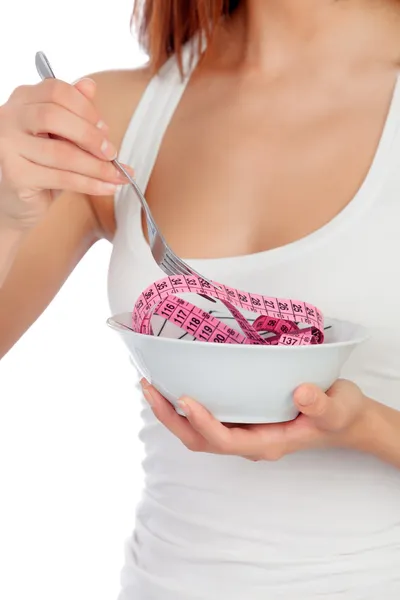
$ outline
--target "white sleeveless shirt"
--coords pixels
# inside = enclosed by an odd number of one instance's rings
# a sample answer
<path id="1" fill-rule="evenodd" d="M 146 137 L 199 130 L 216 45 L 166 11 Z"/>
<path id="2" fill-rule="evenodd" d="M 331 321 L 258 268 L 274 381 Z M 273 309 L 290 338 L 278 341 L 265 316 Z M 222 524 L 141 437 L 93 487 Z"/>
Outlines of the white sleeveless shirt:
<path id="1" fill-rule="evenodd" d="M 141 437 L 145 447 L 145 489 L 137 513 L 135 532 L 126 544 L 126 562 L 122 574 L 122 589 L 119 600 L 363 600 L 398 600 L 400 596 L 400 471 L 368 455 L 346 450 L 309 451 L 288 456 L 277 462 L 250 462 L 241 458 L 192 453 L 158 422 L 145 402 Z M 367 395 L 400 410 L 400 161 L 400 84 L 398 80 L 378 149 L 366 178 L 351 202 L 329 223 L 299 241 L 272 250 L 239 257 L 187 260 L 201 273 L 231 286 L 277 297 L 303 297 L 320 308 L 328 316 L 359 322 L 370 329 L 371 340 L 355 351 L 341 375 L 358 383 Z M 163 274 L 154 262 L 142 231 L 139 204 L 132 190 L 125 186 L 116 196 L 117 229 L 109 273 L 109 298 L 112 314 L 130 311 L 141 291 Z M 190 72 L 182 83 L 174 58 L 152 80 L 132 118 L 122 144 L 120 160 L 135 167 L 138 184 L 145 190 L 167 127 L 185 89 Z"/>

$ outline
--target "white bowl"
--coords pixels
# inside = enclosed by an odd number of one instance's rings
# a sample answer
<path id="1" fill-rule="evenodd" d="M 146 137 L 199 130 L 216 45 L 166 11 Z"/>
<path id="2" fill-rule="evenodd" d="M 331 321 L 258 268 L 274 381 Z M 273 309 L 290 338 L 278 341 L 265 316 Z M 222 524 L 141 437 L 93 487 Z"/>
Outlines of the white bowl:
<path id="1" fill-rule="evenodd" d="M 192 397 L 202 404 L 221 422 L 234 423 L 267 423 L 290 421 L 299 414 L 292 401 L 293 391 L 302 383 L 314 383 L 326 391 L 340 375 L 341 368 L 357 345 L 367 338 L 366 331 L 363 327 L 347 322 L 325 318 L 325 325 L 332 327 L 325 332 L 325 341 L 322 345 L 300 346 L 267 346 L 206 343 L 152 336 L 136 333 L 131 330 L 131 313 L 124 313 L 108 319 L 107 324 L 119 333 L 129 349 L 133 362 L 142 376 L 151 382 L 154 387 L 174 405 L 178 412 L 182 414 L 176 404 L 178 399 L 184 395 Z"/>

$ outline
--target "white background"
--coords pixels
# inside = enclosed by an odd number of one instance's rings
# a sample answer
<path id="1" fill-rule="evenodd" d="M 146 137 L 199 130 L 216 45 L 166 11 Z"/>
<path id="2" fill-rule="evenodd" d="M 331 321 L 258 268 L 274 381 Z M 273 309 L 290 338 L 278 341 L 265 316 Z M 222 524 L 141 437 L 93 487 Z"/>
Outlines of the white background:
<path id="1" fill-rule="evenodd" d="M 104 325 L 109 313 L 106 291 L 106 278 L 111 246 L 103 241 L 86 256 L 46 312 L 0 363 L 0 597 L 9 600 L 39 598 L 43 600 L 114 600 L 119 592 L 119 575 L 123 562 L 123 542 L 134 526 L 135 507 L 140 497 L 142 481 L 141 467 L 142 451 L 138 436 L 140 422 L 138 394 L 133 387 L 136 377 L 120 340 Z M 65 2 L 50 0 L 5 0 L 0 10 L 0 104 L 5 103 L 14 86 L 38 82 L 33 59 L 37 50 L 45 51 L 58 77 L 69 82 L 91 72 L 109 69 L 134 67 L 144 61 L 130 31 L 129 23 L 133 0 L 102 2 L 95 0 L 69 0 Z"/>

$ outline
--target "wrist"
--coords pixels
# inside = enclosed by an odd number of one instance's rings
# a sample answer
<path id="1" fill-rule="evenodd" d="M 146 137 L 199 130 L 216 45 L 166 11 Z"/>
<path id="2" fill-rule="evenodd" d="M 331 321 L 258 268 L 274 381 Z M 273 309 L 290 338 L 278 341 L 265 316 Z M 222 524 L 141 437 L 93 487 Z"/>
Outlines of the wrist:
<path id="1" fill-rule="evenodd" d="M 10 230 L 24 234 L 33 229 L 41 219 L 47 206 L 42 206 L 36 202 L 32 203 L 29 199 L 21 199 L 14 190 L 10 190 L 1 179 L 1 172 L 0 175 L 0 236 L 6 231 Z"/>
<path id="2" fill-rule="evenodd" d="M 381 405 L 374 400 L 364 395 L 363 405 L 359 416 L 350 428 L 346 437 L 346 441 L 345 446 L 351 449 L 371 454 L 375 453 L 374 448 L 377 438 L 377 430 L 381 421 L 379 408 Z"/>
<path id="3" fill-rule="evenodd" d="M 14 216 L 3 211 L 0 211 L 0 238 L 7 233 L 11 236 L 11 231 L 15 237 L 22 237 L 29 231 L 36 226 L 37 220 L 31 217 L 21 218 Z"/>

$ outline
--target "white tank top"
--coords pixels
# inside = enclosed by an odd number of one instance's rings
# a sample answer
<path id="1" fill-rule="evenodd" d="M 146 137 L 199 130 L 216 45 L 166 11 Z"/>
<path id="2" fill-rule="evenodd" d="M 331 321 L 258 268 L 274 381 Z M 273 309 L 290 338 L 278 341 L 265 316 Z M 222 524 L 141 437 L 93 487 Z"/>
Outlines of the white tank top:
<path id="1" fill-rule="evenodd" d="M 400 596 L 400 471 L 368 455 L 344 450 L 307 451 L 277 461 L 253 463 L 237 457 L 197 454 L 190 451 L 156 420 L 144 402 L 141 437 L 145 447 L 145 489 L 137 513 L 135 531 L 126 547 L 126 562 L 122 574 L 122 590 L 119 600 L 325 600 L 398 600 Z M 359 322 L 368 327 L 373 337 L 355 352 L 341 374 L 359 384 L 367 395 L 400 410 L 400 167 L 400 85 L 397 81 L 390 110 L 375 157 L 366 178 L 351 202 L 328 224 L 299 241 L 271 250 L 241 257 L 188 260 L 197 270 L 231 286 L 277 297 L 305 297 L 329 316 Z M 139 184 L 145 191 L 166 129 L 190 78 L 181 81 L 176 61 L 172 59 L 152 80 L 132 118 L 123 141 L 119 159 L 134 166 Z M 117 229 L 109 274 L 109 297 L 112 314 L 131 311 L 141 290 L 163 275 L 154 262 L 142 231 L 139 204 L 132 190 L 125 186 L 116 196 Z"/>

